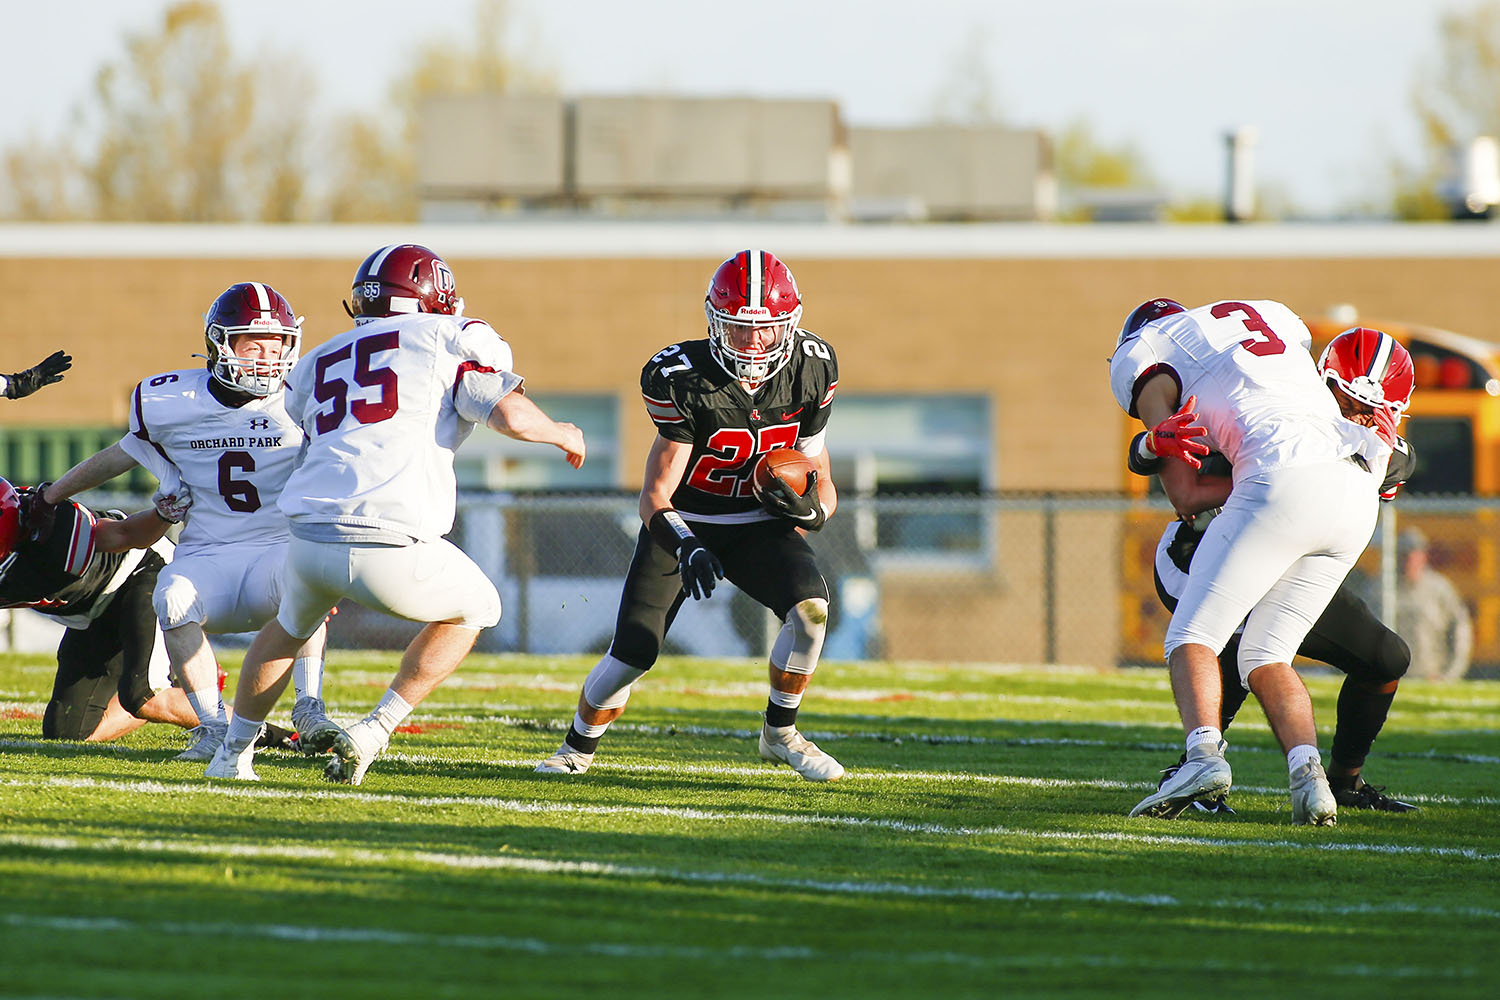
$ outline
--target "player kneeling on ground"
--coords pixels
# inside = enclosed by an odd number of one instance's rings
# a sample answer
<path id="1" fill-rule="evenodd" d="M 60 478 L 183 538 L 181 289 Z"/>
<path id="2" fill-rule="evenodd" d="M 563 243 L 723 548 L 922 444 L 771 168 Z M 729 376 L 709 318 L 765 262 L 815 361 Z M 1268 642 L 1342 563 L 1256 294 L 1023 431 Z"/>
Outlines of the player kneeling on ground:
<path id="1" fill-rule="evenodd" d="M 797 326 L 803 311 L 799 291 L 787 266 L 767 251 L 746 249 L 722 263 L 712 277 L 705 300 L 709 338 L 670 345 L 651 358 L 642 371 L 643 402 L 658 432 L 647 458 L 639 511 L 643 523 L 625 581 L 612 645 L 585 680 L 573 723 L 560 749 L 536 768 L 543 773 L 581 773 L 588 769 L 604 731 L 623 713 L 632 685 L 655 664 L 665 636 L 685 598 L 708 599 L 718 579 L 726 578 L 785 622 L 770 651 L 770 689 L 758 746 L 763 760 L 788 764 L 809 781 L 832 781 L 844 775 L 843 765 L 797 732 L 797 711 L 823 646 L 829 607 L 829 590 L 801 530 L 819 530 L 838 503 L 823 441 L 837 382 L 837 361 L 830 344 Z M 753 474 L 762 455 L 795 445 L 814 465 L 801 492 L 774 482 L 757 499 Z"/>

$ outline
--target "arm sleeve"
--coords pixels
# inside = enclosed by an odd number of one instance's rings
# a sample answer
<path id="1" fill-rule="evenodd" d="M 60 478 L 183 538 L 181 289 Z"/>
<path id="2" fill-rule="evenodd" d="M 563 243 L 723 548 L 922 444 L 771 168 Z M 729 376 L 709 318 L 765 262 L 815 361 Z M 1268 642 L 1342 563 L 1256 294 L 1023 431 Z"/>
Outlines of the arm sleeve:
<path id="1" fill-rule="evenodd" d="M 142 395 L 142 386 L 138 384 L 132 395 L 130 411 L 130 428 L 119 443 L 123 451 L 149 472 L 160 482 L 181 482 L 180 472 L 161 447 L 153 438 Z"/>
<path id="2" fill-rule="evenodd" d="M 1181 386 L 1181 378 L 1174 369 L 1160 358 L 1150 342 L 1147 334 L 1143 333 L 1128 341 L 1116 351 L 1110 362 L 1111 389 L 1117 403 L 1129 416 L 1138 418 L 1137 401 L 1140 389 L 1149 378 L 1159 373 L 1169 373 Z"/>
<path id="3" fill-rule="evenodd" d="M 816 362 L 810 387 L 817 398 L 809 400 L 805 405 L 801 420 L 797 445 L 800 450 L 809 455 L 815 455 L 823 450 L 825 434 L 838 384 L 838 364 L 836 354 L 830 344 L 805 331 L 799 331 L 799 337 L 806 338 L 804 342 L 817 345 L 818 349 L 810 358 Z"/>
<path id="4" fill-rule="evenodd" d="M 680 405 L 679 395 L 670 377 L 661 374 L 664 367 L 683 363 L 680 355 L 674 352 L 664 361 L 658 361 L 659 354 L 643 368 L 641 376 L 641 387 L 644 405 L 659 433 L 666 439 L 681 443 L 691 443 L 694 439 L 694 426 L 690 409 Z"/>
<path id="5" fill-rule="evenodd" d="M 1389 501 L 1394 499 L 1401 486 L 1405 484 L 1415 472 L 1417 465 L 1414 448 L 1406 439 L 1398 437 L 1387 467 L 1387 474 L 1380 488 L 1380 500 Z"/>
<path id="6" fill-rule="evenodd" d="M 452 392 L 455 409 L 465 419 L 475 423 L 485 423 L 495 405 L 506 395 L 521 388 L 525 380 L 512 371 L 513 355 L 510 347 L 495 330 L 482 320 L 471 319 L 461 321 L 457 339 L 458 362 Z"/>

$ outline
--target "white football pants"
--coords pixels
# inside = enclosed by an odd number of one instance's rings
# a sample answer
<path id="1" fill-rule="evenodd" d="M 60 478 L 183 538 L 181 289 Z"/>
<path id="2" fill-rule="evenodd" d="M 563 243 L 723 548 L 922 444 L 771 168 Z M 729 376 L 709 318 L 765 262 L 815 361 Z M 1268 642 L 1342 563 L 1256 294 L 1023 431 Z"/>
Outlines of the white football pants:
<path id="1" fill-rule="evenodd" d="M 500 620 L 501 602 L 495 586 L 463 551 L 444 539 L 401 546 L 316 542 L 293 537 L 288 548 L 283 595 L 277 620 L 290 635 L 305 639 L 313 634 L 333 606 L 346 597 L 368 609 L 419 622 L 448 622 L 480 629 L 495 625 Z"/>
<path id="2" fill-rule="evenodd" d="M 1277 469 L 1237 482 L 1222 512 L 1208 527 L 1194 557 L 1188 578 L 1164 639 L 1166 656 L 1184 643 L 1198 643 L 1220 652 L 1241 622 L 1245 622 L 1239 657 L 1240 678 L 1248 686 L 1249 673 L 1261 665 L 1289 662 L 1372 536 L 1378 513 L 1377 485 L 1371 474 L 1348 460 Z"/>

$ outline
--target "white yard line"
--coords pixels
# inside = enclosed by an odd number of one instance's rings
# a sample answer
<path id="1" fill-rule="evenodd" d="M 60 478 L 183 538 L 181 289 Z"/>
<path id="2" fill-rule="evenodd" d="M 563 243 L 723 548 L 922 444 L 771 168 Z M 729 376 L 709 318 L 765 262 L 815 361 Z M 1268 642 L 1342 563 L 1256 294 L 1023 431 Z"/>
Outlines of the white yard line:
<path id="1" fill-rule="evenodd" d="M 545 955 L 589 955 L 608 959 L 749 960 L 768 962 L 803 960 L 858 966 L 886 964 L 1018 969 L 1091 967 L 1148 971 L 1159 969 L 1159 962 L 1112 953 L 1107 955 L 1063 954 L 972 955 L 954 952 L 828 951 L 802 946 L 764 948 L 741 946 L 722 948 L 625 942 L 576 941 L 558 942 L 532 937 L 467 934 L 434 934 L 381 928 L 314 926 L 283 924 L 224 924 L 139 921 L 118 917 L 64 917 L 17 914 L 0 915 L 0 926 L 54 930 L 62 932 L 149 933 L 164 937 L 207 936 L 239 939 L 254 937 L 302 943 L 372 944 L 440 949 L 511 951 Z M 1326 967 L 1326 974 L 1379 979 L 1447 980 L 1476 977 L 1479 971 L 1471 967 L 1365 966 Z M 1277 967 L 1273 957 L 1258 963 L 1226 963 L 1197 957 L 1193 968 L 1224 973 L 1262 974 Z"/>
<path id="2" fill-rule="evenodd" d="M 453 806 L 492 810 L 516 815 L 639 816 L 718 824 L 738 822 L 799 826 L 829 826 L 945 836 L 987 836 L 1096 844 L 1114 842 L 1161 846 L 1241 848 L 1247 846 L 1292 850 L 1446 857 L 1485 861 L 1500 860 L 1500 853 L 1488 853 L 1471 848 L 1329 841 L 1288 841 L 1280 839 L 1206 837 L 1202 836 L 1033 830 L 996 825 L 975 827 L 874 817 L 714 810 L 710 809 L 544 802 L 483 796 L 414 796 L 347 791 L 330 788 L 285 789 L 241 783 L 228 784 L 151 781 L 124 781 L 45 775 L 37 778 L 0 779 L 0 786 L 97 789 L 135 794 L 178 796 L 195 795 L 264 800 L 320 800 L 419 806 Z"/>
<path id="3" fill-rule="evenodd" d="M 527 856 L 441 853 L 418 850 L 402 851 L 255 844 L 229 841 L 195 841 L 116 838 L 85 838 L 0 835 L 0 845 L 61 853 L 103 851 L 113 854 L 177 854 L 221 860 L 242 858 L 323 861 L 377 865 L 427 865 L 450 869 L 515 871 L 533 874 L 635 879 L 713 885 L 738 885 L 842 895 L 879 896 L 1032 903 L 1092 904 L 1328 915 L 1393 914 L 1468 920 L 1500 920 L 1500 909 L 1397 903 L 1330 904 L 1313 900 L 1271 901 L 1252 899 L 1184 899 L 1166 894 L 1139 895 L 1105 891 L 1069 893 L 968 886 L 947 886 L 851 880 L 788 879 L 743 872 L 723 872 L 625 865 L 587 860 L 562 860 Z"/>

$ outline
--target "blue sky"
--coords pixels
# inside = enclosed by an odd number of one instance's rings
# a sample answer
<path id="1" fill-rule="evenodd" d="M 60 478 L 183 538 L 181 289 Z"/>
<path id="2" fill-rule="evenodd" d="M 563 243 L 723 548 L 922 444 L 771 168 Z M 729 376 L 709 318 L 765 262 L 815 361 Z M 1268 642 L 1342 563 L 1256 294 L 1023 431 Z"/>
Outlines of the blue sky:
<path id="1" fill-rule="evenodd" d="M 1421 65 L 1434 59 L 1440 13 L 1472 6 L 1472 0 L 923 0 L 763 0 L 749 5 L 677 0 L 624 4 L 599 0 L 513 0 L 517 38 L 555 70 L 566 94 L 641 92 L 834 98 L 851 125 L 903 124 L 925 119 L 961 54 L 977 40 L 998 107 L 1009 123 L 1056 131 L 1083 117 L 1106 142 L 1134 141 L 1174 197 L 1219 196 L 1224 181 L 1223 133 L 1239 124 L 1258 127 L 1257 179 L 1285 191 L 1302 210 L 1323 214 L 1386 194 L 1390 160 L 1413 150 L 1417 135 L 1410 97 Z M 371 107 L 414 37 L 460 36 L 471 22 L 472 0 L 359 0 L 220 0 L 246 55 L 258 46 L 299 49 L 319 68 L 318 101 L 323 108 Z M 95 66 L 120 52 L 122 35 L 159 21 L 166 0 L 50 0 L 7 11 L 9 50 L 0 65 L 0 85 L 11 98 L 0 105 L 0 144 L 60 128 L 70 107 L 86 97 Z"/>

